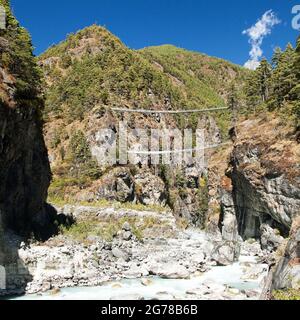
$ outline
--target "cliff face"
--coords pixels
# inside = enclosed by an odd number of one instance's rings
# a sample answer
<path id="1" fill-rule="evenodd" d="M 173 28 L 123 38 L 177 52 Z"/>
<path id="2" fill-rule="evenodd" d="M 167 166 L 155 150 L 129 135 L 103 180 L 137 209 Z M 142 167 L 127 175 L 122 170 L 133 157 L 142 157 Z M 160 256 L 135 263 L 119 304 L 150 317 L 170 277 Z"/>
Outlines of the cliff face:
<path id="1" fill-rule="evenodd" d="M 299 289 L 299 253 L 300 247 L 299 234 L 300 196 L 300 172 L 299 168 L 300 148 L 294 129 L 273 114 L 269 114 L 240 122 L 237 128 L 237 133 L 232 150 L 220 151 L 211 158 L 216 162 L 223 155 L 227 154 L 227 160 L 230 164 L 228 168 L 219 166 L 219 172 L 216 165 L 210 168 L 211 174 L 217 170 L 218 193 L 215 186 L 211 191 L 211 203 L 221 204 L 221 211 L 219 216 L 210 212 L 208 226 L 212 231 L 221 233 L 223 241 L 229 241 L 237 246 L 241 240 L 255 239 L 259 241 L 265 253 L 265 259 L 271 266 L 275 265 L 274 274 L 270 274 L 270 279 L 266 286 L 268 292 L 272 289 L 294 288 Z M 222 170 L 226 174 L 222 177 Z"/>
<path id="2" fill-rule="evenodd" d="M 43 232 L 41 228 L 45 227 L 47 222 L 45 207 L 45 202 L 50 179 L 50 173 L 47 155 L 47 151 L 43 140 L 41 124 L 38 118 L 37 110 L 25 108 L 21 104 L 11 108 L 4 104 L 0 105 L 0 125 L 1 129 L 0 146 L 0 208 L 3 225 L 14 230 L 19 233 L 26 235 L 31 231 L 35 232 L 36 236 L 41 236 Z"/>
<path id="3" fill-rule="evenodd" d="M 270 119 L 258 119 L 245 121 L 239 128 L 240 134 L 231 156 L 231 167 L 228 174 L 232 181 L 233 188 L 232 192 L 233 204 L 236 214 L 238 225 L 238 229 L 241 236 L 246 239 L 251 238 L 260 238 L 263 246 L 266 247 L 270 246 L 267 238 L 271 236 L 274 243 L 280 242 L 280 235 L 284 237 L 288 236 L 293 220 L 300 214 L 300 177 L 299 164 L 300 148 L 298 143 L 293 139 L 292 132 L 281 123 L 279 119 L 270 116 Z"/>
<path id="4" fill-rule="evenodd" d="M 43 105 L 43 101 L 40 97 L 39 89 L 40 85 L 40 75 L 34 60 L 29 36 L 25 30 L 19 26 L 17 22 L 10 13 L 7 1 L 5 1 L 7 12 L 7 29 L 1 31 L 0 46 L 1 59 L 0 72 L 0 91 L 1 95 L 0 106 L 0 126 L 1 130 L 0 139 L 0 207 L 2 218 L 2 222 L 5 226 L 25 235 L 32 231 L 38 236 L 43 234 L 42 228 L 46 226 L 47 220 L 45 209 L 45 202 L 50 179 L 50 171 L 47 153 L 42 133 L 41 109 Z"/>
<path id="5" fill-rule="evenodd" d="M 39 93 L 40 78 L 38 70 L 33 57 L 30 39 L 26 31 L 22 28 L 11 14 L 8 1 L 1 0 L 0 4 L 6 8 L 7 14 L 7 28 L 0 31 L 0 233 L 0 265 L 5 266 L 6 272 L 8 289 L 21 288 L 26 281 L 24 277 L 26 273 L 18 259 L 17 250 L 18 240 L 11 241 L 11 231 L 16 235 L 27 237 L 33 233 L 37 238 L 45 238 L 53 231 L 51 227 L 51 219 L 47 212 L 45 203 L 51 176 L 47 152 L 42 133 L 42 123 L 40 115 L 40 109 L 44 105 Z"/>

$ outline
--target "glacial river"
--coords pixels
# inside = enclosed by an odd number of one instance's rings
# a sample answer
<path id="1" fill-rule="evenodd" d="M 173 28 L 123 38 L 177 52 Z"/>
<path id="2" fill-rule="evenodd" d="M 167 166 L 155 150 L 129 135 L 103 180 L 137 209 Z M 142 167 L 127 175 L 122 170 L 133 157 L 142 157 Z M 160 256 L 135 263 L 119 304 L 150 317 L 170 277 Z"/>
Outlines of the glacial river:
<path id="1" fill-rule="evenodd" d="M 114 300 L 137 299 L 164 299 L 168 300 L 177 299 L 183 299 L 187 297 L 186 293 L 197 289 L 204 283 L 212 283 L 217 287 L 221 285 L 241 290 L 257 290 L 261 288 L 261 283 L 263 279 L 267 274 L 267 265 L 266 272 L 261 273 L 255 280 L 243 280 L 243 276 L 245 271 L 245 263 L 254 263 L 255 257 L 241 257 L 239 262 L 229 266 L 218 266 L 214 267 L 209 271 L 200 276 L 185 280 L 183 279 L 176 279 L 176 280 L 156 278 L 148 278 L 150 284 L 146 286 L 142 284 L 141 279 L 128 279 L 115 282 L 110 282 L 98 287 L 86 287 L 64 288 L 54 295 L 53 292 L 30 295 L 14 298 L 12 300 Z"/>

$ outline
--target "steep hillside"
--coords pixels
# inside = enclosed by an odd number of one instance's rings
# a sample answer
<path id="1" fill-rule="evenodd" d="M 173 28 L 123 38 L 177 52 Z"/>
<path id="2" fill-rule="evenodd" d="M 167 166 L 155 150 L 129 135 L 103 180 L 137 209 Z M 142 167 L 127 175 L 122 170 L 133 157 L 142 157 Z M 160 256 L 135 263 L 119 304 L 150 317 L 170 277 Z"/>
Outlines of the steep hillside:
<path id="1" fill-rule="evenodd" d="M 240 99 L 243 97 L 242 87 L 250 71 L 221 59 L 210 57 L 206 55 L 181 49 L 171 45 L 163 45 L 165 46 L 151 47 L 139 51 L 159 69 L 168 75 L 174 84 L 182 87 L 185 96 L 188 104 L 192 108 L 204 106 L 218 105 L 221 106 L 226 104 L 233 83 L 235 85 Z"/>
<path id="2" fill-rule="evenodd" d="M 54 173 L 54 181 L 50 189 L 51 201 L 63 197 L 64 201 L 85 200 L 92 201 L 104 199 L 155 205 L 169 204 L 183 215 L 189 216 L 193 210 L 194 221 L 198 221 L 206 207 L 207 196 L 205 190 L 199 191 L 197 182 L 202 173 L 193 173 L 191 178 L 184 172 L 167 172 L 167 168 L 162 168 L 160 177 L 153 175 L 155 169 L 147 166 L 140 173 L 138 168 L 115 168 L 99 166 L 102 158 L 97 151 L 102 142 L 97 140 L 99 129 L 108 127 L 118 131 L 118 120 L 125 120 L 130 128 L 204 128 L 207 132 L 207 143 L 218 143 L 227 138 L 227 133 L 231 124 L 229 111 L 216 115 L 217 126 L 212 117 L 195 115 L 166 115 L 122 114 L 112 111 L 113 106 L 131 109 L 170 110 L 199 109 L 225 105 L 235 83 L 239 95 L 244 78 L 249 73 L 242 68 L 221 60 L 171 47 L 151 48 L 138 51 L 130 50 L 118 39 L 104 28 L 94 25 L 69 36 L 67 40 L 51 48 L 38 58 L 43 69 L 47 83 L 45 119 L 47 123 L 45 134 Z M 129 136 L 129 146 L 134 148 L 139 145 L 135 136 Z M 81 150 L 81 160 L 74 152 L 78 145 Z M 160 190 L 154 198 L 152 190 L 156 189 Z"/>
<path id="3" fill-rule="evenodd" d="M 201 54 L 189 52 L 172 46 L 166 46 L 149 48 L 139 51 L 130 50 L 123 45 L 120 40 L 101 27 L 94 25 L 68 37 L 66 41 L 48 50 L 40 58 L 50 89 L 48 93 L 47 107 L 46 111 L 61 111 L 62 105 L 71 106 L 73 117 L 81 117 L 95 105 L 102 104 L 110 106 L 128 104 L 130 108 L 140 107 L 155 108 L 155 103 L 170 104 L 171 109 L 194 108 L 201 108 L 213 106 L 224 106 L 230 90 L 230 86 L 233 82 L 240 89 L 246 76 L 249 72 L 242 68 L 217 58 L 212 58 Z M 79 83 L 82 85 L 80 89 L 75 86 Z M 153 95 L 156 99 L 153 102 Z"/>

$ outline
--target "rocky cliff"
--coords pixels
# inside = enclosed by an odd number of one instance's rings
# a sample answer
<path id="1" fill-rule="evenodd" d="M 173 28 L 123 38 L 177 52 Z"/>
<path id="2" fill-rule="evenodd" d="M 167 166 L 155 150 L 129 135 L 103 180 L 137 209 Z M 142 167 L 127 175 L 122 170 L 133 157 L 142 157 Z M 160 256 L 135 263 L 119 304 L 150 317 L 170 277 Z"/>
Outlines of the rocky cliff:
<path id="1" fill-rule="evenodd" d="M 247 120 L 238 127 L 239 137 L 235 144 L 231 157 L 231 166 L 227 172 L 227 176 L 232 180 L 232 198 L 238 224 L 238 230 L 243 239 L 254 238 L 260 238 L 264 247 L 273 246 L 267 241 L 273 229 L 273 245 L 280 241 L 280 235 L 284 237 L 288 236 L 293 220 L 300 214 L 300 183 L 299 162 L 300 148 L 293 136 L 293 129 L 288 127 L 279 119 L 270 114 L 263 119 Z"/>
<path id="2" fill-rule="evenodd" d="M 300 205 L 300 173 L 299 169 L 300 149 L 294 128 L 279 117 L 271 113 L 241 121 L 237 127 L 237 135 L 234 139 L 233 149 L 228 148 L 225 152 L 220 150 L 213 156 L 210 172 L 216 174 L 214 179 L 218 185 L 213 184 L 211 202 L 221 206 L 221 211 L 214 216 L 211 211 L 207 228 L 214 232 L 221 232 L 222 241 L 228 241 L 236 248 L 242 240 L 258 239 L 261 246 L 266 253 L 266 260 L 272 268 L 276 264 L 273 280 L 269 281 L 267 290 L 270 290 L 271 282 L 273 288 L 278 289 L 291 287 L 298 289 L 297 284 L 299 280 L 299 263 L 298 255 L 300 246 L 298 240 Z M 221 156 L 226 154 L 230 167 L 222 166 L 216 167 L 217 161 Z M 221 171 L 226 172 L 223 177 Z M 289 240 L 287 248 L 284 247 Z"/>
<path id="3" fill-rule="evenodd" d="M 18 261 L 18 257 L 15 248 L 18 243 L 10 243 L 9 237 L 10 231 L 25 237 L 33 234 L 38 238 L 46 238 L 51 232 L 51 219 L 47 212 L 45 203 L 47 195 L 47 191 L 50 181 L 50 168 L 42 131 L 41 109 L 43 105 L 43 101 L 40 97 L 39 89 L 40 85 L 40 75 L 34 60 L 30 39 L 26 31 L 22 28 L 11 14 L 8 1 L 0 1 L 7 11 L 7 21 L 6 29 L 0 31 L 0 203 L 1 245 L 0 264 L 5 266 L 7 275 L 7 289 L 20 288 L 25 281 L 22 277 L 27 273 Z"/>

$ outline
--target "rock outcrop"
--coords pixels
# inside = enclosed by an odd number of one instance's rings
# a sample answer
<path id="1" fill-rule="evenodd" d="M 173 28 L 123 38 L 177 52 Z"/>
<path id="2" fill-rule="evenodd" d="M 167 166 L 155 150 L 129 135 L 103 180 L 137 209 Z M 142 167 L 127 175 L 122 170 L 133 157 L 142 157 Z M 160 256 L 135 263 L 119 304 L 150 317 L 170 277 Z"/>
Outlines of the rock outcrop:
<path id="1" fill-rule="evenodd" d="M 300 146 L 294 138 L 292 129 L 286 125 L 282 124 L 279 119 L 273 116 L 263 120 L 258 119 L 244 121 L 238 127 L 238 134 L 230 158 L 230 165 L 222 180 L 217 199 L 222 207 L 219 217 L 219 228 L 222 241 L 232 241 L 236 243 L 235 249 L 237 253 L 241 238 L 251 241 L 258 240 L 265 256 L 263 259 L 271 266 L 271 272 L 265 287 L 265 299 L 270 288 L 277 289 L 289 288 L 298 289 L 299 279 L 299 228 L 290 228 L 298 222 L 300 211 L 300 175 L 299 164 Z M 230 250 L 230 246 L 224 249 L 221 245 L 222 252 L 216 252 L 216 261 L 221 260 L 221 263 L 229 263 L 228 258 L 233 257 L 234 249 Z M 288 236 L 290 240 L 282 256 L 282 249 Z M 283 257 L 277 263 L 278 255 Z M 276 262 L 276 267 L 273 274 L 273 267 Z"/>
<path id="2" fill-rule="evenodd" d="M 283 257 L 279 261 L 276 266 L 274 271 L 273 276 L 271 288 L 274 290 L 287 289 L 291 289 L 300 290 L 300 219 L 298 218 L 294 223 L 291 231 L 291 235 L 287 245 Z"/>
<path id="3" fill-rule="evenodd" d="M 244 239 L 255 238 L 260 239 L 263 248 L 272 251 L 277 249 L 283 241 L 283 237 L 287 237 L 293 222 L 300 212 L 300 173 L 298 165 L 299 149 L 299 144 L 288 137 L 281 138 L 279 133 L 274 133 L 274 127 L 279 126 L 277 118 L 262 122 L 258 119 L 244 122 L 239 127 L 240 136 L 235 145 L 231 157 L 231 165 L 226 175 L 231 181 L 233 190 L 226 194 L 222 198 L 223 215 L 221 218 L 226 229 L 227 222 L 235 224 L 234 217 L 228 218 L 230 214 L 235 214 L 238 232 Z M 274 134 L 270 138 L 270 133 Z M 283 126 L 282 131 L 286 130 Z"/>

